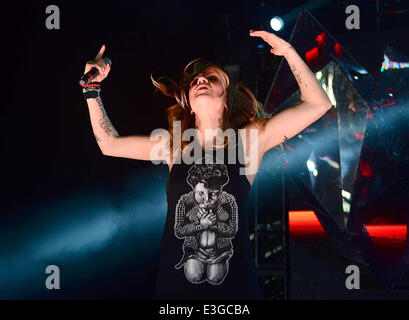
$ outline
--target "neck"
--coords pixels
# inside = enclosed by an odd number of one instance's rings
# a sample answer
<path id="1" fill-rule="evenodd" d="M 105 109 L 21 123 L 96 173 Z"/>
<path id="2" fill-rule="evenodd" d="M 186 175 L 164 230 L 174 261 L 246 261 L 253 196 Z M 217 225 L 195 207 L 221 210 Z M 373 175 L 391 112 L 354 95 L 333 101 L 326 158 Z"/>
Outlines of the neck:
<path id="1" fill-rule="evenodd" d="M 201 133 L 201 139 L 202 137 L 201 146 L 205 146 L 209 144 L 213 146 L 213 141 L 214 133 L 210 135 L 210 133 L 206 134 L 206 130 L 212 130 L 221 129 L 221 131 L 223 131 L 222 124 L 223 124 L 223 120 L 222 115 L 217 115 L 216 117 L 212 117 L 208 115 L 204 115 L 199 117 L 197 115 L 195 118 L 195 126 L 197 130 Z"/>

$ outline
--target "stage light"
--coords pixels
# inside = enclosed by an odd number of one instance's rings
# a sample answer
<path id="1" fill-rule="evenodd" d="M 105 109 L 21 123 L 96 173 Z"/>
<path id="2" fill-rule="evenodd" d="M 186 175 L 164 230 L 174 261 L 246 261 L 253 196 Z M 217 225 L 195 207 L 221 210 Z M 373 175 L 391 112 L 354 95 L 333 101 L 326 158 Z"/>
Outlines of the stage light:
<path id="1" fill-rule="evenodd" d="M 314 211 L 310 210 L 305 210 L 301 211 L 288 211 L 290 237 L 296 239 L 304 239 L 313 238 L 320 239 L 327 238 L 327 235 L 316 215 Z"/>
<path id="2" fill-rule="evenodd" d="M 364 225 L 364 227 L 371 238 L 381 238 L 393 240 L 401 240 L 406 241 L 407 230 L 407 226 L 405 225 Z"/>
<path id="3" fill-rule="evenodd" d="M 310 172 L 312 172 L 316 169 L 315 164 L 313 161 L 309 160 L 307 160 L 307 167 Z"/>
<path id="4" fill-rule="evenodd" d="M 409 62 L 403 62 L 395 61 L 391 61 L 387 55 L 384 55 L 384 60 L 381 67 L 381 72 L 391 69 L 400 69 L 409 68 Z"/>
<path id="5" fill-rule="evenodd" d="M 325 161 L 327 164 L 336 169 L 339 169 L 340 167 L 340 165 L 335 161 L 331 160 L 329 156 L 322 156 L 324 157 L 319 157 L 319 159 Z"/>
<path id="6" fill-rule="evenodd" d="M 343 190 L 342 191 L 342 196 L 348 200 L 351 200 L 351 193 L 347 191 Z"/>
<path id="7" fill-rule="evenodd" d="M 345 213 L 349 213 L 350 211 L 350 203 L 349 203 L 344 199 L 342 199 L 343 211 Z"/>
<path id="8" fill-rule="evenodd" d="M 326 233 L 316 215 L 314 211 L 310 210 L 301 210 L 297 211 L 288 211 L 289 219 L 289 229 L 291 237 L 296 236 L 307 237 L 311 236 L 326 237 Z M 377 238 L 406 241 L 407 237 L 407 225 L 363 225 L 363 228 L 372 239 Z"/>
<path id="9" fill-rule="evenodd" d="M 315 162 L 311 160 L 307 160 L 307 167 L 310 172 L 311 172 L 314 177 L 317 177 L 318 173 L 318 172 L 315 166 Z"/>
<path id="10" fill-rule="evenodd" d="M 283 21 L 280 17 L 276 16 L 275 16 L 270 20 L 270 24 L 271 28 L 275 31 L 279 31 L 282 30 L 284 26 L 284 22 Z"/>

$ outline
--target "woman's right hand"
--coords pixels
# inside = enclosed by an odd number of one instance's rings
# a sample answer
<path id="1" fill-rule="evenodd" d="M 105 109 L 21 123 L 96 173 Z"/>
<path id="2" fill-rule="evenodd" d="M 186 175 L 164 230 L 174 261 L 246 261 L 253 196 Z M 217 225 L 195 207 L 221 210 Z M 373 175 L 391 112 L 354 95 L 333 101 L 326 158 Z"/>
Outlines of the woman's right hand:
<path id="1" fill-rule="evenodd" d="M 85 74 L 93 68 L 97 68 L 100 74 L 91 81 L 95 82 L 102 82 L 108 75 L 111 69 L 110 65 L 105 63 L 102 59 L 105 49 L 105 45 L 102 45 L 101 49 L 97 55 L 94 60 L 91 60 L 86 63 L 84 74 Z"/>

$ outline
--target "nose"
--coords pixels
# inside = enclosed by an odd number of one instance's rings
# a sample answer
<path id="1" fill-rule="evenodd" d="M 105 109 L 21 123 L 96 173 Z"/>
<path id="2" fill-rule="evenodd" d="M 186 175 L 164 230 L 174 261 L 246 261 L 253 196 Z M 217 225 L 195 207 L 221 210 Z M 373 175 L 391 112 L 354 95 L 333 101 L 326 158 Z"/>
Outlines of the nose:
<path id="1" fill-rule="evenodd" d="M 205 77 L 201 76 L 199 76 L 197 80 L 197 82 L 198 84 L 207 83 L 208 81 Z"/>

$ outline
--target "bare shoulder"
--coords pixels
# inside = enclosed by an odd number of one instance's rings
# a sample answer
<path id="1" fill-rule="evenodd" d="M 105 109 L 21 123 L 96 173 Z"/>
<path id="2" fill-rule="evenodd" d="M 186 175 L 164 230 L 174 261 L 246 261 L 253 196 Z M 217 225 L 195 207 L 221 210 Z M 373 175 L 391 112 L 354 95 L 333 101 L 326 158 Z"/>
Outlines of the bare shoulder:
<path id="1" fill-rule="evenodd" d="M 246 150 L 249 150 L 250 146 L 257 142 L 257 146 L 259 150 L 261 150 L 263 145 L 263 139 L 265 128 L 265 124 L 268 119 L 255 119 L 255 120 L 249 123 L 245 126 L 239 130 L 240 138 L 242 140 Z"/>
<path id="2" fill-rule="evenodd" d="M 266 122 L 270 119 L 265 118 L 267 119 L 261 118 L 263 119 L 256 119 L 253 121 L 252 121 L 246 125 L 242 128 L 243 130 L 241 131 L 250 131 L 251 129 L 255 129 L 260 134 L 262 134 L 265 128 L 265 126 Z"/>

